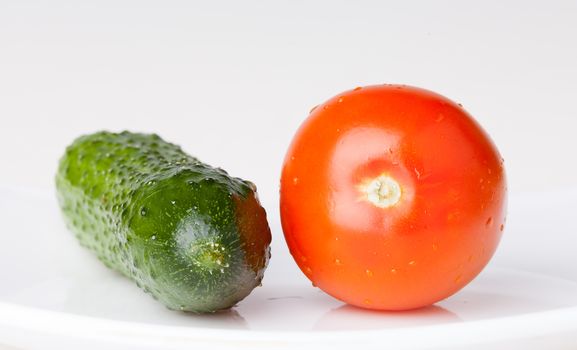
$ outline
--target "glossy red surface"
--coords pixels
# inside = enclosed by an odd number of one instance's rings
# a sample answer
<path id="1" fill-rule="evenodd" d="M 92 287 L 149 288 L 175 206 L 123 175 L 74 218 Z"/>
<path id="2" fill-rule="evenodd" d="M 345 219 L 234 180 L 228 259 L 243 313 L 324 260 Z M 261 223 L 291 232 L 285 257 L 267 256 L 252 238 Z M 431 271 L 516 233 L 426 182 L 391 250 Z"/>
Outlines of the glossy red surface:
<path id="1" fill-rule="evenodd" d="M 506 183 L 502 159 L 489 137 L 465 110 L 454 102 L 432 92 L 407 86 L 382 85 L 355 89 L 336 96 L 314 109 L 295 135 L 284 162 L 281 180 L 281 214 L 283 230 L 292 255 L 301 269 L 313 283 L 331 295 L 348 303 L 367 308 L 396 310 L 414 308 L 434 303 L 458 291 L 480 272 L 494 253 L 504 227 L 506 203 Z M 361 190 L 363 185 L 383 175 L 395 180 L 401 190 L 400 199 L 392 206 L 384 208 L 374 205 Z"/>

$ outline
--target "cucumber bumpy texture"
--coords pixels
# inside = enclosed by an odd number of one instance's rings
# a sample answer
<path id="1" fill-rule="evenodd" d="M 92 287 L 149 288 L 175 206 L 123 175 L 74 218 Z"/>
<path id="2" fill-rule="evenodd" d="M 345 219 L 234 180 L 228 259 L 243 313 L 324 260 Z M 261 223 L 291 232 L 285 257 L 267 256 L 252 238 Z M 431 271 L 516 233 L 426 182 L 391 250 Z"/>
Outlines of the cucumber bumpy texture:
<path id="1" fill-rule="evenodd" d="M 255 186 L 251 182 L 230 176 L 222 169 L 209 166 L 183 152 L 180 147 L 164 141 L 157 135 L 125 132 L 119 133 L 100 132 L 79 137 L 67 149 L 60 162 L 56 177 L 57 197 L 67 225 L 83 246 L 93 251 L 104 264 L 134 280 L 138 286 L 171 309 L 203 313 L 230 308 L 245 297 L 260 284 L 270 256 L 271 235 L 264 210 L 258 200 Z"/>

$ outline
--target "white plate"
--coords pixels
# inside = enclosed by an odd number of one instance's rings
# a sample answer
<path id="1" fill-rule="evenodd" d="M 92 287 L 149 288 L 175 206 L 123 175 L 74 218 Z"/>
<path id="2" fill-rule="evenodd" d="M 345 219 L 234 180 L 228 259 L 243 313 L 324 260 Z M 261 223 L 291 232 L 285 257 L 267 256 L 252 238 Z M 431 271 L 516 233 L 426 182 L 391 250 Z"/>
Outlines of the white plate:
<path id="1" fill-rule="evenodd" d="M 230 312 L 201 316 L 169 311 L 120 275 L 107 269 L 90 253 L 81 248 L 63 226 L 53 194 L 49 191 L 0 189 L 0 216 L 2 227 L 0 235 L 0 349 L 207 349 L 283 349 L 313 346 L 317 349 L 336 349 L 362 345 L 364 349 L 436 349 L 459 348 L 475 349 L 520 347 L 524 349 L 543 348 L 577 348 L 577 266 L 574 251 L 577 246 L 577 225 L 574 217 L 577 212 L 577 189 L 565 192 L 524 194 L 511 199 L 508 225 L 503 241 L 493 262 L 476 280 L 456 295 L 434 306 L 411 312 L 371 312 L 344 305 L 311 286 L 298 270 L 289 255 L 283 241 L 275 204 L 267 205 L 274 238 L 272 260 L 263 284 Z"/>

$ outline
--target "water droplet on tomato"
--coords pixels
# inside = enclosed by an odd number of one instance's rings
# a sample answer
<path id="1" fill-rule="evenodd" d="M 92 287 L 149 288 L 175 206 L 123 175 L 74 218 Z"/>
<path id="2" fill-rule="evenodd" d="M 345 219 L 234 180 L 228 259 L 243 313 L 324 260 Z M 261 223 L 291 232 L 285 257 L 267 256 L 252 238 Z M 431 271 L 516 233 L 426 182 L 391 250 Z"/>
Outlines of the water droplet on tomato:
<path id="1" fill-rule="evenodd" d="M 414 260 L 412 260 L 407 263 L 411 266 L 412 266 L 416 265 L 416 261 Z"/>
<path id="2" fill-rule="evenodd" d="M 399 271 L 395 268 L 393 268 L 389 271 L 393 274 L 395 274 Z"/>
<path id="3" fill-rule="evenodd" d="M 447 217 L 447 221 L 453 221 L 458 219 L 460 215 L 460 213 L 459 211 L 455 211 L 450 213 L 449 213 Z"/>
<path id="4" fill-rule="evenodd" d="M 357 87 L 353 89 L 353 91 L 357 91 L 362 89 L 362 87 Z"/>
<path id="5" fill-rule="evenodd" d="M 337 102 L 340 103 L 342 103 L 344 99 L 342 98 L 344 97 L 340 97 Z"/>
<path id="6" fill-rule="evenodd" d="M 299 181 L 298 177 L 294 177 L 293 180 L 293 184 L 296 185 L 297 185 Z"/>
<path id="7" fill-rule="evenodd" d="M 340 259 L 336 258 L 334 261 L 335 264 L 340 266 L 341 264 L 342 266 L 342 263 Z"/>
<path id="8" fill-rule="evenodd" d="M 373 273 L 370 269 L 366 269 L 366 270 L 365 272 L 368 277 L 373 277 Z"/>

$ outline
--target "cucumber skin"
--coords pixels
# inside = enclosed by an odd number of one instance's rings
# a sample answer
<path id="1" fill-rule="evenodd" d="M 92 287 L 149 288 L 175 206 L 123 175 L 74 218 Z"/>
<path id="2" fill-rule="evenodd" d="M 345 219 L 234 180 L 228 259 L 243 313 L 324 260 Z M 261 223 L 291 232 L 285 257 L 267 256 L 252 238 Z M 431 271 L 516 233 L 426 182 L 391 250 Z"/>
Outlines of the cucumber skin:
<path id="1" fill-rule="evenodd" d="M 271 235 L 264 210 L 257 199 L 255 186 L 250 182 L 229 176 L 224 170 L 211 167 L 186 154 L 177 146 L 166 142 L 156 135 L 125 132 L 119 134 L 102 132 L 79 137 L 67 149 L 60 162 L 56 177 L 57 196 L 65 221 L 82 245 L 93 251 L 104 264 L 134 280 L 138 286 L 171 309 L 203 313 L 230 308 L 249 294 L 262 280 L 270 255 Z"/>

